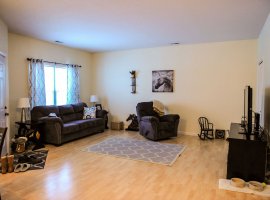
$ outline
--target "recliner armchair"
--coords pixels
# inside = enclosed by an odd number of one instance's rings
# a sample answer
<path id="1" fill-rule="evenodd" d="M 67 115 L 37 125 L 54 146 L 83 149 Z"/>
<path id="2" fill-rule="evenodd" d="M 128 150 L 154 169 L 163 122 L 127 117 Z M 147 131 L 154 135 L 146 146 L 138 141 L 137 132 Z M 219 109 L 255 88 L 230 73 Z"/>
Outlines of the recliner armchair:
<path id="1" fill-rule="evenodd" d="M 181 117 L 177 114 L 171 114 L 160 116 L 154 111 L 153 106 L 153 102 L 142 102 L 137 104 L 136 108 L 139 125 L 139 133 L 143 136 L 149 139 L 154 141 L 158 140 L 165 139 L 172 137 L 176 137 L 180 118 Z"/>

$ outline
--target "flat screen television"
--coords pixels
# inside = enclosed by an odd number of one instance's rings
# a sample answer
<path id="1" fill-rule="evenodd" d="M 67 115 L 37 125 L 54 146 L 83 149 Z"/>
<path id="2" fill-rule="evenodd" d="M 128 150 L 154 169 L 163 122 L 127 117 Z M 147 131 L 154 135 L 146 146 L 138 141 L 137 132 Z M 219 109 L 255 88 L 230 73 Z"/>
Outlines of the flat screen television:
<path id="1" fill-rule="evenodd" d="M 246 86 L 244 90 L 244 121 L 245 122 L 244 124 L 245 134 L 249 134 L 248 135 L 252 134 L 252 88 L 250 86 Z"/>

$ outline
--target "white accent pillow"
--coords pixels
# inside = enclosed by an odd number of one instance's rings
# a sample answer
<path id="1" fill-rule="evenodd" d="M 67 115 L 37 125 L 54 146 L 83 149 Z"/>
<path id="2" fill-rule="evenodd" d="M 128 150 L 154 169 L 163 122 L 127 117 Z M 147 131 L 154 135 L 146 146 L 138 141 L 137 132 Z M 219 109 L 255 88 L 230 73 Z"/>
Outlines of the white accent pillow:
<path id="1" fill-rule="evenodd" d="M 84 114 L 83 119 L 94 118 L 96 118 L 96 107 L 84 107 Z"/>

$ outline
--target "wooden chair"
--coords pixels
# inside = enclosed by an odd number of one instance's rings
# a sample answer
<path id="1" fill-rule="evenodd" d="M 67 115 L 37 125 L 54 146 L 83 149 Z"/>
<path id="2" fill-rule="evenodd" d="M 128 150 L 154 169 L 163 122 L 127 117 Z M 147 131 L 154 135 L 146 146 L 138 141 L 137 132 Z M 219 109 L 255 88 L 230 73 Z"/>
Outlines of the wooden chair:
<path id="1" fill-rule="evenodd" d="M 209 123 L 208 119 L 205 117 L 199 117 L 198 121 L 201 129 L 200 134 L 198 134 L 199 138 L 203 140 L 208 139 L 212 139 L 214 138 L 214 134 L 213 123 Z"/>
<path id="2" fill-rule="evenodd" d="M 7 128 L 0 127 L 0 158 L 2 154 L 2 151 L 4 143 L 7 130 Z"/>

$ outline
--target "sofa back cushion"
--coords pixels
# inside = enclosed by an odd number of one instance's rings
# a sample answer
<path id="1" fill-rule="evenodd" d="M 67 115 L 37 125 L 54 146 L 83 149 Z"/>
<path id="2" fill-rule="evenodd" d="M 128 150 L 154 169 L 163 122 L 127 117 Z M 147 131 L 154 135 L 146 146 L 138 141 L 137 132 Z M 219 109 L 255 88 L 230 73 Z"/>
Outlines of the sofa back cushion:
<path id="1" fill-rule="evenodd" d="M 60 116 L 62 119 L 64 123 L 76 120 L 81 120 L 83 117 L 83 111 L 85 106 L 88 106 L 85 103 L 81 102 L 82 103 L 73 104 L 58 106 L 59 110 Z"/>
<path id="2" fill-rule="evenodd" d="M 31 119 L 35 121 L 39 120 L 39 118 L 47 116 L 51 113 L 54 113 L 63 120 L 64 123 L 76 120 L 80 120 L 83 119 L 83 113 L 84 107 L 87 107 L 87 104 L 82 102 L 76 104 L 72 104 L 57 106 L 35 106 L 31 111 Z"/>
<path id="3" fill-rule="evenodd" d="M 87 107 L 87 104 L 83 102 L 79 102 L 81 103 L 73 104 L 72 104 L 76 117 L 76 119 L 80 120 L 84 118 L 83 117 L 84 107 Z"/>
<path id="4" fill-rule="evenodd" d="M 71 104 L 73 108 L 75 113 L 83 113 L 84 107 L 87 107 L 87 104 L 83 102 L 82 102 L 75 104 Z"/>
<path id="5" fill-rule="evenodd" d="M 60 114 L 59 111 L 58 106 L 35 106 L 31 111 L 31 120 L 36 121 L 37 121 L 42 117 L 48 116 L 51 113 L 55 113 L 59 118 Z"/>
<path id="6" fill-rule="evenodd" d="M 75 114 L 72 105 L 61 105 L 63 106 L 58 106 L 59 110 L 60 116 L 62 119 L 64 123 L 76 120 L 76 115 L 73 114 Z"/>

